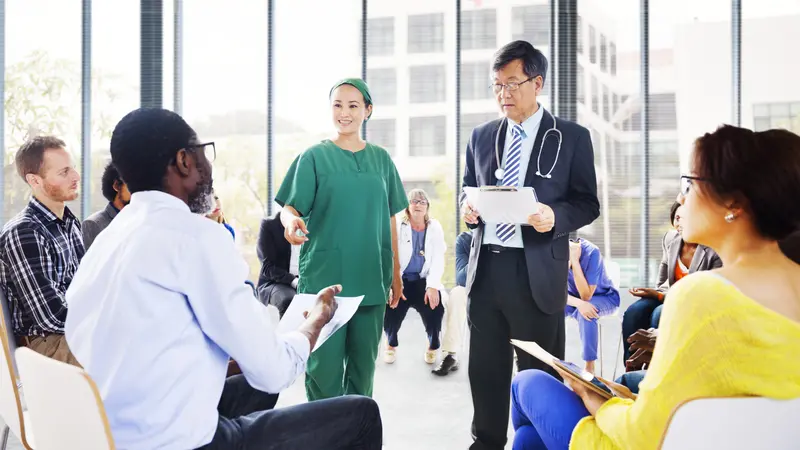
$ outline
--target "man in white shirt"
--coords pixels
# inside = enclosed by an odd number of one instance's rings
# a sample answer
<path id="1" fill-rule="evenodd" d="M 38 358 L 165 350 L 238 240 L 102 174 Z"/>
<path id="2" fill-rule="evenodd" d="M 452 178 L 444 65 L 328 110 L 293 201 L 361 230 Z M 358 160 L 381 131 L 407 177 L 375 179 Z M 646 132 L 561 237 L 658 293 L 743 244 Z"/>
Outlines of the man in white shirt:
<path id="1" fill-rule="evenodd" d="M 69 311 L 66 323 L 67 342 L 101 391 L 117 449 L 174 449 L 381 449 L 382 427 L 378 407 L 369 397 L 349 396 L 269 411 L 276 398 L 265 393 L 279 393 L 305 371 L 306 361 L 324 325 L 330 320 L 336 307 L 332 297 L 342 289 L 336 285 L 323 290 L 304 324 L 295 332 L 278 335 L 267 310 L 244 282 L 249 270 L 226 230 L 201 216 L 213 205 L 211 161 L 215 155 L 214 143 L 201 143 L 192 128 L 176 113 L 159 109 L 138 109 L 125 116 L 116 127 L 111 138 L 111 157 L 132 194 L 130 203 L 95 241 L 91 255 L 83 260 L 66 295 Z M 224 379 L 230 357 L 237 361 L 244 375 Z"/>

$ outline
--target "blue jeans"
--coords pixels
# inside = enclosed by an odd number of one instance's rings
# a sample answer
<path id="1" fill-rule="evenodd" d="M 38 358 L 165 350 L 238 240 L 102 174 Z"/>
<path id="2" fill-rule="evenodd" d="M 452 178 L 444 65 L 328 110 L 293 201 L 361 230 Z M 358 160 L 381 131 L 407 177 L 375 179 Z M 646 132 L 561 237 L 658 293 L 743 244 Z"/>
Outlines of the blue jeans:
<path id="1" fill-rule="evenodd" d="M 630 305 L 623 315 L 622 326 L 622 335 L 623 342 L 627 342 L 627 338 L 640 329 L 658 328 L 663 302 L 652 298 L 641 298 Z M 631 356 L 629 346 L 625 343 L 624 360 L 627 361 Z"/>
<path id="2" fill-rule="evenodd" d="M 597 319 L 587 319 L 581 314 L 576 307 L 570 306 L 566 306 L 565 311 L 565 315 L 573 318 L 578 322 L 580 337 L 583 345 L 582 358 L 585 361 L 593 361 L 597 360 L 598 343 L 598 328 Z M 596 307 L 600 316 L 605 316 L 613 313 L 619 307 L 620 301 L 618 293 L 606 296 L 593 296 L 589 303 Z"/>
<path id="3" fill-rule="evenodd" d="M 545 372 L 537 370 L 526 370 L 519 373 L 512 382 L 512 422 L 515 432 L 512 450 L 568 450 L 572 432 L 580 420 L 590 415 L 582 400 L 564 384 Z"/>
<path id="4" fill-rule="evenodd" d="M 639 386 L 646 374 L 646 370 L 638 370 L 630 372 L 624 374 L 617 379 L 616 382 L 630 389 L 632 393 L 639 394 Z"/>

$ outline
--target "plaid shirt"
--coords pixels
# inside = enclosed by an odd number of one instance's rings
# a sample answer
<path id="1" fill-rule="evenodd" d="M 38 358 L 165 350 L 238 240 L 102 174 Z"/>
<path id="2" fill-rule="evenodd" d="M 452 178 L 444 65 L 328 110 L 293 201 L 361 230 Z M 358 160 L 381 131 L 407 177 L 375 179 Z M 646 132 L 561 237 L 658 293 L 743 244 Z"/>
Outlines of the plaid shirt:
<path id="1" fill-rule="evenodd" d="M 85 252 L 79 220 L 66 207 L 64 212 L 63 221 L 38 200 L 32 197 L 27 207 L 5 225 L 0 236 L 0 284 L 9 302 L 14 332 L 18 336 L 41 336 L 49 334 L 63 334 L 67 311 L 65 294 Z"/>

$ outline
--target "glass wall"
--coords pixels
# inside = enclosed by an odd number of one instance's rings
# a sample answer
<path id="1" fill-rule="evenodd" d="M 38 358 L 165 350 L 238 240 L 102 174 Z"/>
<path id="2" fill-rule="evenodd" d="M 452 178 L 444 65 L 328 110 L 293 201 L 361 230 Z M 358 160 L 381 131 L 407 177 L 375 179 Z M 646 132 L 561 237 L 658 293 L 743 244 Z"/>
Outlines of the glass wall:
<path id="1" fill-rule="evenodd" d="M 740 104 L 733 101 L 731 2 L 727 0 L 651 2 L 649 14 L 649 94 L 641 96 L 641 12 L 639 0 L 578 1 L 575 90 L 578 122 L 590 130 L 594 146 L 602 216 L 579 233 L 597 244 L 607 257 L 621 263 L 623 286 L 654 284 L 663 234 L 669 230 L 668 213 L 695 137 L 733 119 L 736 106 L 741 109 L 741 124 L 757 130 L 781 126 L 800 133 L 800 94 L 791 78 L 800 64 L 780 50 L 800 36 L 800 1 L 743 2 L 742 19 Z M 461 181 L 456 178 L 456 162 L 462 163 L 467 140 L 473 127 L 499 116 L 489 85 L 493 51 L 513 39 L 526 39 L 550 57 L 551 0 L 462 0 L 458 16 L 455 2 L 369 0 L 364 56 L 361 39 L 362 1 L 330 2 L 303 0 L 274 3 L 273 189 L 277 187 L 290 163 L 302 150 L 333 134 L 328 97 L 330 86 L 340 78 L 360 75 L 366 57 L 366 76 L 375 96 L 375 112 L 367 127 L 367 139 L 389 150 L 407 188 L 424 187 L 433 199 L 431 214 L 443 224 L 449 246 L 446 284 L 453 285 L 453 245 L 458 225 L 455 200 Z M 267 126 L 268 2 L 195 0 L 191 2 L 163 2 L 163 106 L 175 109 L 175 74 L 181 74 L 182 113 L 206 140 L 216 141 L 215 183 L 227 218 L 237 232 L 237 243 L 257 274 L 255 247 L 259 225 L 272 200 L 267 195 Z M 6 1 L 5 143 L 2 216 L 5 222 L 25 205 L 29 189 L 15 173 L 12 154 L 30 133 L 53 133 L 65 139 L 78 167 L 81 159 L 81 2 L 77 0 Z M 90 211 L 80 211 L 80 201 L 70 205 L 79 216 L 104 207 L 99 185 L 100 174 L 108 159 L 108 141 L 115 122 L 140 103 L 140 1 L 122 0 L 115 2 L 92 2 L 91 133 Z M 648 204 L 647 246 L 642 253 L 644 193 Z M 456 66 L 456 19 L 460 17 L 460 64 Z M 649 174 L 645 188 L 642 166 L 646 148 L 649 152 Z M 547 84 L 557 76 L 558 61 L 552 61 Z M 551 109 L 548 86 L 539 102 Z M 649 105 L 649 122 L 642 123 L 643 105 Z M 641 254 L 645 254 L 649 271 L 645 280 Z M 643 145 L 643 127 L 649 131 L 649 146 Z M 175 54 L 183 55 L 182 65 L 175 65 Z M 184 27 L 175 28 L 175 13 Z M 185 45 L 175 49 L 175 37 Z"/>
<path id="2" fill-rule="evenodd" d="M 43 134 L 56 135 L 65 141 L 76 166 L 80 167 L 81 145 L 81 0 L 33 0 L 21 2 L 6 2 L 5 24 L 6 30 L 5 102 L 3 186 L 3 223 L 25 208 L 30 194 L 29 186 L 18 176 L 14 163 L 14 155 L 18 148 L 28 137 Z M 67 205 L 78 217 L 82 214 L 80 202 L 76 200 Z"/>

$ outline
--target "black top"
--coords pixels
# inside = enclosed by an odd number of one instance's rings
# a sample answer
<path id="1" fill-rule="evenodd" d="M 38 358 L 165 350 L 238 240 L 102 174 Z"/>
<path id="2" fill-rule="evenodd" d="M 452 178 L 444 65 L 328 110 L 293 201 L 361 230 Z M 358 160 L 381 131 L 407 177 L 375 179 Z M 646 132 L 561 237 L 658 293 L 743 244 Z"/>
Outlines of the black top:
<path id="1" fill-rule="evenodd" d="M 257 255 L 262 264 L 258 282 L 258 287 L 280 284 L 290 285 L 295 277 L 289 272 L 291 255 L 291 246 L 284 236 L 284 228 L 280 220 L 280 212 L 274 216 L 262 220 L 257 245 Z"/>

